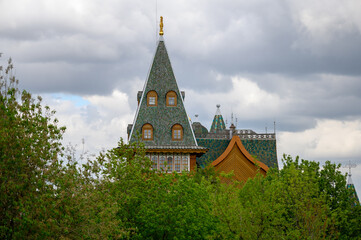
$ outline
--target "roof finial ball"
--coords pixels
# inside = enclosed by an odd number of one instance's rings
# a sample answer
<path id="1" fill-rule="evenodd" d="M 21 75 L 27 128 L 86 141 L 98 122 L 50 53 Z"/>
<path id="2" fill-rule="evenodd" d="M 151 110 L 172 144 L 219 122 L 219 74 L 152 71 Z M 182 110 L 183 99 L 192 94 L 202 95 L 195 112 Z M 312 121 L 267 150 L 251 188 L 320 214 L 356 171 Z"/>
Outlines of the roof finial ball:
<path id="1" fill-rule="evenodd" d="M 162 36 L 163 36 L 164 32 L 163 31 L 163 18 L 164 17 L 160 16 L 160 28 L 159 35 Z"/>
<path id="2" fill-rule="evenodd" d="M 218 104 L 215 106 L 219 109 L 220 108 L 220 104 Z"/>

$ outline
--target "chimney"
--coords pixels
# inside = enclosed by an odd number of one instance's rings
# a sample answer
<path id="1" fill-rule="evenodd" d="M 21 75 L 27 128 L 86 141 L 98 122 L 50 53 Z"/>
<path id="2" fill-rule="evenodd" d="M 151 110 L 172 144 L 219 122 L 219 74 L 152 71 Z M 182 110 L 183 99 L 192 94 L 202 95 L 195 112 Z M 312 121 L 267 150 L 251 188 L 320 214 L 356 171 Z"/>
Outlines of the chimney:
<path id="1" fill-rule="evenodd" d="M 235 133 L 235 129 L 236 129 L 235 125 L 232 123 L 230 127 L 230 140 L 232 138 L 234 133 Z"/>

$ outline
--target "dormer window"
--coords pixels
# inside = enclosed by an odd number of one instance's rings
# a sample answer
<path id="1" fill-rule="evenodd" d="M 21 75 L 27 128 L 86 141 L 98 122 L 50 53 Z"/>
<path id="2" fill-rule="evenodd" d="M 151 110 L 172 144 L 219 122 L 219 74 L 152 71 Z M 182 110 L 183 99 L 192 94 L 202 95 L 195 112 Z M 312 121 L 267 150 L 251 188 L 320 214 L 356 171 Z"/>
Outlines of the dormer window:
<path id="1" fill-rule="evenodd" d="M 177 94 L 173 91 L 171 91 L 167 93 L 166 98 L 166 105 L 169 106 L 176 106 L 177 104 Z"/>
<path id="2" fill-rule="evenodd" d="M 153 129 L 152 125 L 147 123 L 148 124 L 144 124 L 142 128 L 142 139 L 147 141 L 148 140 L 153 140 Z"/>
<path id="3" fill-rule="evenodd" d="M 157 94 L 155 91 L 149 91 L 147 94 L 147 106 L 157 106 L 158 95 Z"/>
<path id="4" fill-rule="evenodd" d="M 174 141 L 178 141 L 183 140 L 183 127 L 181 125 L 177 124 L 175 124 L 172 128 L 172 140 Z"/>

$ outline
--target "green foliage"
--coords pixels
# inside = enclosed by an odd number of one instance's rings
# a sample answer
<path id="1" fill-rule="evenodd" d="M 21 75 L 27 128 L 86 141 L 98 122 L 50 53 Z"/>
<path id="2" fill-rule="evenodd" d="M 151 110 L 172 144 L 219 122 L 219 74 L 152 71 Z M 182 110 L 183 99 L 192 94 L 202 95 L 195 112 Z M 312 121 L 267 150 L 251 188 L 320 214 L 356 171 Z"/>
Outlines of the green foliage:
<path id="1" fill-rule="evenodd" d="M 96 158 L 88 157 L 80 167 L 75 157 L 74 151 L 71 147 L 63 148 L 60 141 L 65 128 L 57 126 L 57 121 L 53 116 L 55 112 L 41 105 L 41 98 L 35 99 L 26 91 L 20 92 L 17 87 L 17 80 L 11 75 L 12 67 L 11 59 L 4 73 L 0 75 L 0 239 L 210 239 L 359 239 L 361 232 L 361 207 L 353 205 L 349 190 L 346 187 L 346 180 L 339 170 L 340 166 L 328 162 L 321 168 L 318 163 L 284 155 L 283 159 L 284 165 L 283 169 L 270 169 L 266 177 L 260 175 L 243 183 L 222 184 L 219 179 L 220 175 L 212 166 L 190 173 L 186 172 L 169 174 L 157 172 L 151 169 L 152 163 L 145 155 L 144 147 L 139 141 L 126 145 L 121 139 L 117 147 L 101 154 Z"/>
<path id="2" fill-rule="evenodd" d="M 48 213 L 45 207 L 46 198 L 52 193 L 53 186 L 49 184 L 51 173 L 61 148 L 59 141 L 65 128 L 61 128 L 57 127 L 57 120 L 52 118 L 53 112 L 47 107 L 41 108 L 41 98 L 33 99 L 30 93 L 24 91 L 20 92 L 17 87 L 17 81 L 12 74 L 13 65 L 10 58 L 4 74 L 0 74 L 0 183 L 1 187 L 0 192 L 0 238 L 19 238 L 27 235 L 40 236 L 44 229 L 46 229 L 48 223 L 44 221 Z"/>
<path id="3" fill-rule="evenodd" d="M 321 170 L 318 163 L 297 158 L 293 160 L 290 156 L 283 155 L 284 168 L 280 170 L 271 169 L 265 177 L 260 176 L 248 180 L 242 187 L 230 185 L 227 186 L 220 184 L 213 195 L 213 210 L 220 222 L 218 232 L 213 238 L 220 239 L 337 239 L 356 239 L 361 230 L 359 225 L 361 217 L 355 213 L 359 211 L 359 206 L 353 208 L 350 199 L 350 194 L 346 188 L 345 176 L 337 169 L 341 166 L 326 162 Z"/>
<path id="4" fill-rule="evenodd" d="M 118 231 L 111 234 L 112 238 L 149 239 L 203 239 L 212 232 L 215 227 L 215 218 L 210 211 L 210 201 L 207 192 L 207 183 L 204 181 L 197 181 L 186 173 L 178 174 L 159 174 L 158 172 L 151 170 L 151 161 L 145 157 L 144 150 L 137 142 L 126 145 L 121 140 L 118 147 L 99 157 L 97 161 L 103 177 L 100 182 L 105 186 L 107 197 L 109 201 L 114 203 L 114 210 L 111 214 L 116 214 L 112 217 L 108 216 L 109 219 L 116 219 L 118 226 Z"/>

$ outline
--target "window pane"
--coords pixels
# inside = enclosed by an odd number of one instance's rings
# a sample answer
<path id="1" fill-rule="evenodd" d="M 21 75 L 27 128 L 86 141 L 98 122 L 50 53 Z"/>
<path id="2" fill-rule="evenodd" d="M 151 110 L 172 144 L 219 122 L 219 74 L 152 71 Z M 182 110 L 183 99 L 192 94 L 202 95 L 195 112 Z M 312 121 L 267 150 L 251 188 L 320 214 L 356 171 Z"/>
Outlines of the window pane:
<path id="1" fill-rule="evenodd" d="M 176 139 L 181 139 L 181 130 L 174 130 L 173 133 L 174 134 L 173 138 Z"/>
<path id="2" fill-rule="evenodd" d="M 152 159 L 151 157 L 152 163 L 152 168 L 153 170 L 157 170 L 158 168 L 158 156 L 156 155 L 152 155 Z"/>
<path id="3" fill-rule="evenodd" d="M 179 155 L 175 155 L 174 160 L 175 171 L 178 172 L 182 171 L 181 170 L 181 156 Z"/>
<path id="4" fill-rule="evenodd" d="M 175 97 L 169 97 L 168 100 L 168 105 L 172 105 L 171 106 L 175 105 Z"/>
<path id="5" fill-rule="evenodd" d="M 159 169 L 160 171 L 164 171 L 164 167 L 165 161 L 166 159 L 164 155 L 160 155 L 159 158 Z"/>
<path id="6" fill-rule="evenodd" d="M 172 158 L 171 156 L 167 158 L 167 172 L 169 173 L 173 171 L 173 156 Z"/>
<path id="7" fill-rule="evenodd" d="M 155 104 L 156 100 L 156 97 L 149 97 L 149 105 L 155 105 L 156 103 Z"/>
<path id="8" fill-rule="evenodd" d="M 189 171 L 188 164 L 189 166 L 189 155 L 183 155 L 182 158 L 182 170 Z"/>
<path id="9" fill-rule="evenodd" d="M 151 139 L 152 134 L 150 129 L 145 129 L 144 132 L 144 139 Z"/>

